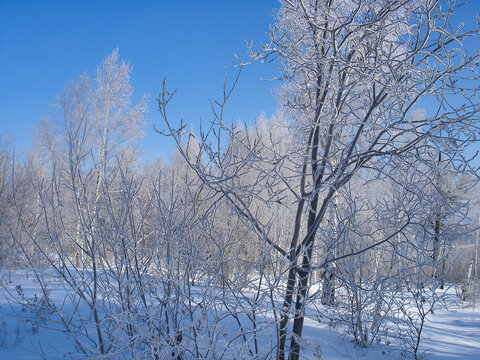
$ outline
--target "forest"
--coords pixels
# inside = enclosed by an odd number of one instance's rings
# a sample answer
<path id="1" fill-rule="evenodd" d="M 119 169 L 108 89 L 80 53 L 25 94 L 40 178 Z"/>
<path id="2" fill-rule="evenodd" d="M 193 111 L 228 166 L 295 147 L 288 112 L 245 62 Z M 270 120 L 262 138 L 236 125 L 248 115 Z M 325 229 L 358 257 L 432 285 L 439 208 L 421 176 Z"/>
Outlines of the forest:
<path id="1" fill-rule="evenodd" d="M 171 159 L 144 160 L 139 149 L 145 127 L 149 126 L 147 97 L 134 102 L 131 66 L 116 49 L 92 72 L 67 83 L 55 105 L 56 117 L 39 121 L 30 150 L 21 155 L 7 136 L 0 137 L 0 357 L 29 340 L 40 358 L 51 359 L 42 334 L 62 337 L 58 358 L 89 359 L 328 359 L 325 348 L 333 333 L 367 359 L 384 358 L 426 358 L 421 346 L 424 327 L 452 294 L 462 306 L 476 308 L 480 299 L 479 244 L 480 230 L 480 170 L 478 154 L 480 135 L 480 52 L 463 47 L 463 42 L 480 34 L 480 24 L 473 30 L 452 24 L 459 2 L 434 0 L 281 0 L 263 45 L 247 44 L 249 59 L 236 58 L 220 99 L 211 99 L 211 119 L 194 132 L 186 121 L 170 117 L 169 108 L 177 92 L 160 81 L 155 106 L 164 121 L 154 124 L 160 142 L 169 137 L 177 145 Z M 238 122 L 224 115 L 241 75 L 253 63 L 273 63 L 278 67 L 277 115 Z"/>

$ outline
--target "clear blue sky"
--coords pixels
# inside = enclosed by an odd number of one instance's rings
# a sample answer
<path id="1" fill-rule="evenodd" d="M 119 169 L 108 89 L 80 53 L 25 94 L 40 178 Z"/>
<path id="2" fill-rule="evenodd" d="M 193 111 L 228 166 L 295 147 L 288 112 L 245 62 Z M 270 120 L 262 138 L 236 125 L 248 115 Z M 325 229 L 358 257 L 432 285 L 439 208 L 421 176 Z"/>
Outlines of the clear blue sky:
<path id="1" fill-rule="evenodd" d="M 30 142 L 35 126 L 44 115 L 54 117 L 54 110 L 50 105 L 54 103 L 56 95 L 61 94 L 65 83 L 86 71 L 92 74 L 98 65 L 114 48 L 118 47 L 122 58 L 130 62 L 133 67 L 132 80 L 137 100 L 145 93 L 150 94 L 149 124 L 143 144 L 148 158 L 160 156 L 168 157 L 172 144 L 152 130 L 152 124 L 162 124 L 155 100 L 161 87 L 162 78 L 166 77 L 170 87 L 179 91 L 170 109 L 171 120 L 182 118 L 198 129 L 199 119 L 209 120 L 211 113 L 208 98 L 221 98 L 223 79 L 226 72 L 233 78 L 234 73 L 226 68 L 236 53 L 247 59 L 244 41 L 250 38 L 258 44 L 266 40 L 265 33 L 272 22 L 272 12 L 279 6 L 276 0 L 83 0 L 0 0 L 0 133 L 8 132 L 18 147 L 25 147 Z M 272 66 L 257 64 L 244 70 L 229 106 L 227 116 L 250 122 L 263 111 L 270 117 L 276 108 L 271 89 L 279 83 L 261 81 L 261 77 L 271 77 L 275 72 Z M 480 13 L 480 0 L 472 0 L 470 6 L 459 13 L 458 20 L 465 21 L 469 28 L 475 25 L 475 15 Z M 478 44 L 466 43 L 470 49 Z"/>
<path id="2" fill-rule="evenodd" d="M 17 146 L 24 147 L 30 142 L 35 126 L 43 115 L 54 116 L 53 104 L 57 95 L 62 93 L 65 83 L 86 71 L 92 74 L 98 65 L 115 47 L 119 48 L 120 56 L 133 65 L 132 82 L 137 100 L 144 93 L 150 94 L 149 126 L 144 141 L 144 148 L 150 158 L 167 154 L 171 144 L 163 137 L 153 132 L 151 123 L 161 124 L 161 118 L 156 109 L 156 100 L 162 81 L 165 76 L 171 88 L 177 89 L 176 99 L 171 108 L 171 119 L 185 118 L 185 122 L 198 124 L 200 117 L 207 121 L 211 113 L 208 99 L 221 97 L 224 73 L 235 74 L 224 67 L 230 65 L 235 52 L 247 59 L 244 41 L 249 38 L 258 43 L 265 41 L 273 9 L 279 5 L 275 0 L 201 0 L 156 1 L 86 0 L 81 1 L 67 0 L 0 0 L 0 132 L 9 132 Z M 269 116 L 276 110 L 271 90 L 274 83 L 260 80 L 261 76 L 269 77 L 268 66 L 255 65 L 243 72 L 237 89 L 229 106 L 229 115 L 249 122 L 263 111 Z"/>

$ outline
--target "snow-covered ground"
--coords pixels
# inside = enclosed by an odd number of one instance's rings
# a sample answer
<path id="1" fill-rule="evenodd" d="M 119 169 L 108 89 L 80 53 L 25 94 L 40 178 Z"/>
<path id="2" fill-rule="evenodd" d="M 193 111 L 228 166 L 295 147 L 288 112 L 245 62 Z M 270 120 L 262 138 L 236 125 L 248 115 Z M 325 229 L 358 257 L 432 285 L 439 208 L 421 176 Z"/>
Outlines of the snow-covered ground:
<path id="1" fill-rule="evenodd" d="M 13 274 L 3 273 L 1 280 L 3 285 L 0 289 L 0 359 L 6 360 L 15 359 L 66 359 L 69 353 L 75 352 L 75 343 L 65 334 L 63 325 L 50 321 L 42 320 L 48 316 L 48 308 L 42 304 L 38 284 L 30 272 L 28 279 L 25 272 L 17 271 Z M 426 359 L 460 359 L 469 360 L 480 359 L 480 311 L 478 307 L 474 310 L 470 307 L 464 307 L 457 299 L 454 288 L 447 295 L 444 302 L 445 306 L 439 304 L 425 326 L 421 349 L 422 356 Z M 376 345 L 368 349 L 360 349 L 353 344 L 352 339 L 341 334 L 340 330 L 332 329 L 326 324 L 306 319 L 304 337 L 317 350 L 317 355 L 310 353 L 309 358 L 317 358 L 319 353 L 324 360 L 357 359 L 410 359 L 401 353 L 395 345 Z M 19 315 L 29 315 L 27 310 L 20 304 L 12 302 L 8 291 L 18 296 L 20 290 L 28 301 L 37 303 L 36 321 L 22 321 Z M 61 286 L 49 294 L 56 307 L 66 314 L 73 312 L 73 305 L 65 300 L 67 293 Z M 89 313 L 85 307 L 79 311 Z"/>
<path id="2" fill-rule="evenodd" d="M 422 349 L 433 356 L 430 358 L 443 360 L 452 359 L 459 359 L 472 360 L 480 359 L 480 312 L 478 307 L 474 310 L 471 308 L 462 307 L 456 299 L 454 294 L 449 294 L 447 301 L 448 309 L 440 309 L 430 316 L 423 335 L 423 344 Z"/>

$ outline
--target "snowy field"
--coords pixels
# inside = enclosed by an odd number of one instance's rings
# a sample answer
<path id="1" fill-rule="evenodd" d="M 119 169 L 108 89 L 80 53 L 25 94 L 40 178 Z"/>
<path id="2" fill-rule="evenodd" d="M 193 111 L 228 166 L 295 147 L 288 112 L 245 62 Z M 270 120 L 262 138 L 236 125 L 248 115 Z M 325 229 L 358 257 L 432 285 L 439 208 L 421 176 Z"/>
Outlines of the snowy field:
<path id="1" fill-rule="evenodd" d="M 63 325 L 59 323 L 59 319 L 50 315 L 49 306 L 43 302 L 34 275 L 23 271 L 17 271 L 13 273 L 3 273 L 0 291 L 0 359 L 53 359 L 78 358 L 73 340 L 65 333 Z M 422 359 L 480 359 L 480 313 L 479 308 L 465 307 L 457 301 L 453 287 L 448 293 L 443 304 L 438 304 L 433 315 L 429 317 L 423 333 L 423 342 L 421 347 Z M 395 344 L 377 344 L 368 349 L 360 349 L 354 345 L 351 338 L 343 336 L 338 329 L 331 329 L 327 324 L 307 319 L 304 335 L 305 340 L 315 348 L 324 360 L 356 359 L 407 359 L 412 358 L 401 352 Z M 73 313 L 74 307 L 69 301 L 69 293 L 59 286 L 55 287 L 52 279 L 50 298 L 59 313 L 67 314 Z M 22 298 L 35 308 L 35 313 L 20 304 L 12 302 L 12 295 Z M 88 309 L 80 304 L 78 311 L 88 317 Z M 306 358 L 319 358 L 314 354 L 310 353 Z"/>

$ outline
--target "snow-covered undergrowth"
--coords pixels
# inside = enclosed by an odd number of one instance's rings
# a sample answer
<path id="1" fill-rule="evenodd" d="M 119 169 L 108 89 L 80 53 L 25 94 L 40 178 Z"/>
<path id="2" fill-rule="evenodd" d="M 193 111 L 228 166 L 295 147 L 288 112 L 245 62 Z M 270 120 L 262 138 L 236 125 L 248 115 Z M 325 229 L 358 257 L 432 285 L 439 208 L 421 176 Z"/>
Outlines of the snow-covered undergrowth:
<path id="1" fill-rule="evenodd" d="M 143 329 L 146 333 L 132 335 L 135 341 L 143 337 L 144 353 L 136 353 L 135 358 L 152 358 L 148 348 L 155 347 L 166 349 L 157 353 L 160 358 L 195 358 L 197 352 L 207 358 L 275 358 L 276 315 L 268 298 L 256 297 L 255 293 L 228 292 L 224 289 L 195 286 L 190 299 L 181 299 L 176 306 L 173 298 L 170 305 L 178 307 L 177 311 L 157 312 L 158 318 L 168 321 L 177 324 L 177 338 L 168 343 L 168 336 L 159 329 L 158 339 L 147 338 L 153 333 L 147 331 L 148 326 L 139 324 L 136 330 Z M 48 287 L 42 290 L 34 272 L 18 271 L 2 272 L 0 294 L 0 359 L 43 359 L 86 358 L 79 347 L 83 346 L 89 355 L 95 353 L 95 328 L 91 310 L 88 305 L 77 297 L 55 277 L 47 275 L 44 279 Z M 441 301 L 435 305 L 433 314 L 429 315 L 423 329 L 420 355 L 426 359 L 479 359 L 480 349 L 480 311 L 465 307 L 460 303 L 452 286 Z M 401 339 L 390 337 L 381 337 L 368 348 L 358 348 L 350 335 L 345 335 L 345 326 L 334 317 L 335 312 L 328 311 L 319 305 L 308 308 L 302 342 L 304 346 L 303 358 L 311 359 L 382 359 L 411 358 L 411 354 L 402 349 Z M 115 335 L 116 327 L 121 328 L 128 319 L 115 300 L 103 296 L 100 306 L 103 325 Z M 128 350 L 128 336 L 119 332 L 115 351 L 110 351 L 109 358 L 127 358 L 133 353 Z M 139 314 L 139 308 L 133 304 L 129 316 L 149 320 L 147 314 Z M 148 302 L 150 310 L 169 309 L 159 305 L 159 299 L 149 298 Z M 116 343 L 109 338 L 108 342 Z"/>

